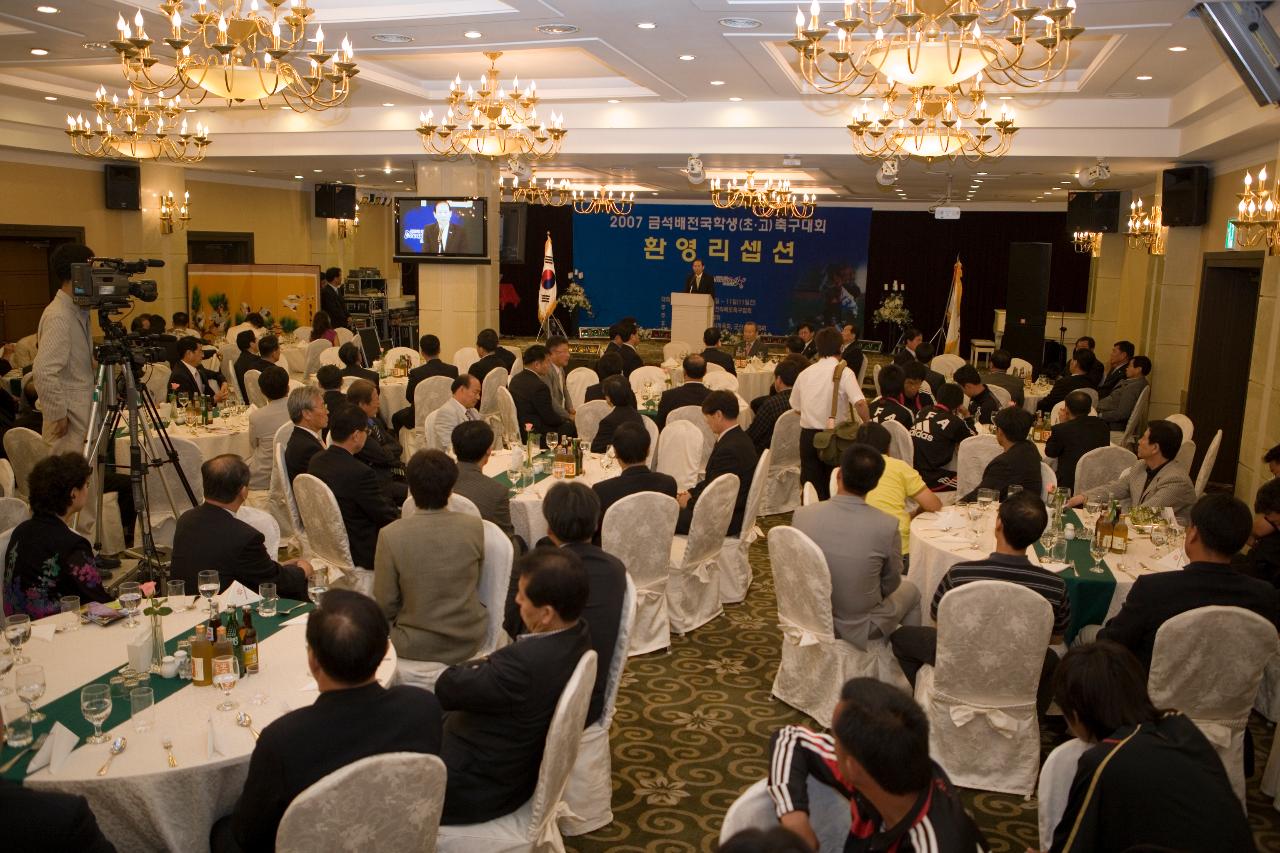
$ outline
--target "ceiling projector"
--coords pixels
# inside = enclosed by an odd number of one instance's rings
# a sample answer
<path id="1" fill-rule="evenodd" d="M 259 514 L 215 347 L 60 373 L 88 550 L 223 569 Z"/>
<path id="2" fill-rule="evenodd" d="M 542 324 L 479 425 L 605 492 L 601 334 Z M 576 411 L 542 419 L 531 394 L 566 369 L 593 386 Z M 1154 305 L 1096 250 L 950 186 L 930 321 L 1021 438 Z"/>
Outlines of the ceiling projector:
<path id="1" fill-rule="evenodd" d="M 702 160 L 696 154 L 690 156 L 688 160 L 686 172 L 689 183 L 697 185 L 705 182 L 705 174 Z"/>
<path id="2" fill-rule="evenodd" d="M 896 183 L 898 175 L 898 162 L 895 160 L 886 160 L 881 165 L 876 175 L 876 180 L 879 185 L 887 187 L 892 186 Z"/>
<path id="3" fill-rule="evenodd" d="M 1109 180 L 1111 176 L 1111 170 L 1109 166 L 1105 161 L 1099 160 L 1095 165 L 1078 173 L 1077 179 L 1080 186 L 1087 189 L 1091 188 L 1096 184 Z"/>

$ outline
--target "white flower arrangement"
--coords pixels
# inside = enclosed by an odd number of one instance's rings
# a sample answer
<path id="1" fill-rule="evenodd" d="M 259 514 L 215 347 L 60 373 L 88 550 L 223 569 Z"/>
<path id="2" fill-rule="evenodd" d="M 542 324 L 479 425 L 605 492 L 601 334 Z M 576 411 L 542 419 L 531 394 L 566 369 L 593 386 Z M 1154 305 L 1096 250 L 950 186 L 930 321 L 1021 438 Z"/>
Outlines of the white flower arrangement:
<path id="1" fill-rule="evenodd" d="M 557 302 L 566 309 L 571 311 L 576 309 L 583 311 L 590 316 L 594 316 L 591 303 L 584 290 L 579 283 L 585 277 L 581 271 L 575 269 L 568 274 L 566 286 L 560 291 Z"/>
<path id="2" fill-rule="evenodd" d="M 912 319 L 910 311 L 905 307 L 903 295 L 899 293 L 891 293 L 883 298 L 879 306 L 874 313 L 872 319 L 878 323 L 888 323 L 900 328 L 910 325 Z"/>

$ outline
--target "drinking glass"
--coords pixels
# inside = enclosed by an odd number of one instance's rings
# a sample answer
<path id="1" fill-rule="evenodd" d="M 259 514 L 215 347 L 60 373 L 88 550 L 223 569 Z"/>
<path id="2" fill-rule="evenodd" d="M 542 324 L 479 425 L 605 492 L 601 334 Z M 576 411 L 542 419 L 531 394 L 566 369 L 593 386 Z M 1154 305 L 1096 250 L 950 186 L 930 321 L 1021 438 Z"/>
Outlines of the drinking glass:
<path id="1" fill-rule="evenodd" d="M 1168 542 L 1169 536 L 1169 527 L 1166 521 L 1160 520 L 1152 525 L 1150 536 L 1151 542 L 1157 549 L 1156 556 L 1162 555 L 1164 547 Z"/>
<path id="2" fill-rule="evenodd" d="M 220 578 L 217 570 L 205 570 L 199 572 L 197 578 L 199 594 L 204 597 L 209 604 L 210 609 L 212 610 L 212 599 L 220 591 Z"/>
<path id="3" fill-rule="evenodd" d="M 1016 484 L 1012 484 L 1008 486 L 1007 493 L 1007 497 L 1012 497 L 1017 494 L 1021 493 L 1023 490 L 1023 486 Z"/>
<path id="4" fill-rule="evenodd" d="M 30 659 L 21 654 L 21 648 L 29 640 L 31 630 L 30 617 L 25 614 L 14 614 L 5 619 L 5 635 L 13 650 L 13 664 L 24 664 L 31 663 Z"/>
<path id="5" fill-rule="evenodd" d="M 314 570 L 313 574 L 308 583 L 308 597 L 311 602 L 318 607 L 321 605 L 322 598 L 327 589 L 327 570 L 323 567 L 317 566 Z"/>
<path id="6" fill-rule="evenodd" d="M 999 501 L 999 494 L 998 490 L 990 489 L 979 489 L 977 493 L 977 502 L 981 510 L 985 513 L 991 506 Z"/>
<path id="7" fill-rule="evenodd" d="M 185 602 L 186 597 L 184 580 L 168 580 L 166 586 L 166 598 L 170 607 L 176 611 L 180 609 L 184 611 L 191 609 L 191 602 Z M 185 606 L 181 607 L 177 607 L 179 599 L 184 600 Z"/>
<path id="8" fill-rule="evenodd" d="M 548 449 L 553 455 L 560 443 L 560 435 L 556 432 L 550 431 L 546 433 L 546 443 Z"/>
<path id="9" fill-rule="evenodd" d="M 1056 563 L 1063 563 L 1067 562 L 1068 546 L 1067 540 L 1063 537 L 1055 536 L 1053 544 L 1050 553 L 1051 560 Z"/>
<path id="10" fill-rule="evenodd" d="M 8 673 L 14 666 L 14 656 L 11 650 L 6 649 L 6 654 L 0 654 L 0 678 Z M 0 696 L 11 694 L 13 691 L 0 681 Z"/>
<path id="11" fill-rule="evenodd" d="M 1055 529 L 1053 525 L 1049 524 L 1042 533 L 1039 540 L 1041 546 L 1047 554 L 1051 551 L 1055 541 L 1058 537 Z"/>
<path id="12" fill-rule="evenodd" d="M 10 748 L 20 748 L 28 746 L 33 742 L 32 722 L 27 708 L 23 703 L 11 702 L 4 705 L 2 709 L 3 717 L 5 740 Z"/>
<path id="13" fill-rule="evenodd" d="M 604 468 L 611 471 L 615 466 L 616 456 L 616 452 L 611 443 L 607 448 L 604 457 Z"/>
<path id="14" fill-rule="evenodd" d="M 1090 554 L 1094 563 L 1090 570 L 1098 573 L 1102 573 L 1102 569 L 1098 565 L 1106 555 L 1108 549 L 1100 536 L 1095 535 L 1091 540 L 1090 545 Z"/>
<path id="15" fill-rule="evenodd" d="M 46 718 L 44 714 L 35 710 L 33 704 L 44 695 L 46 688 L 45 670 L 41 665 L 30 665 L 17 668 L 15 675 L 15 686 L 18 697 L 27 705 L 31 723 L 43 722 Z"/>
<path id="16" fill-rule="evenodd" d="M 63 615 L 64 624 L 57 630 L 68 632 L 78 630 L 80 623 L 80 601 L 79 596 L 63 596 L 59 598 L 60 610 Z"/>
<path id="17" fill-rule="evenodd" d="M 260 616 L 267 617 L 272 617 L 276 615 L 278 604 L 278 598 L 277 587 L 275 583 L 262 583 L 259 587 L 259 593 L 261 599 L 258 605 L 258 612 Z"/>
<path id="18" fill-rule="evenodd" d="M 1086 497 L 1085 509 L 1095 520 L 1102 510 L 1102 504 L 1100 499 L 1095 497 Z"/>
<path id="19" fill-rule="evenodd" d="M 86 738 L 86 743 L 97 744 L 105 743 L 110 740 L 110 736 L 102 732 L 101 726 L 110 716 L 112 709 L 112 701 L 109 685 L 96 683 L 84 686 L 81 690 L 80 701 L 82 714 L 86 720 L 94 725 L 95 730 L 94 734 Z"/>
<path id="20" fill-rule="evenodd" d="M 521 448 L 517 445 L 511 449 L 508 458 L 507 476 L 512 486 L 512 495 L 518 495 L 521 491 L 521 480 L 523 465 L 523 454 Z"/>
<path id="21" fill-rule="evenodd" d="M 230 694 L 239 679 L 239 671 L 236 659 L 233 655 L 222 655 L 214 658 L 212 662 L 214 674 L 212 680 L 214 685 L 222 691 L 223 701 L 215 707 L 220 711 L 229 711 L 238 707 L 238 703 L 230 699 Z"/>
<path id="22" fill-rule="evenodd" d="M 154 703 L 154 690 L 149 687 L 137 687 L 130 691 L 131 718 L 135 729 L 139 734 L 145 733 L 155 727 L 156 715 Z"/>
<path id="23" fill-rule="evenodd" d="M 138 623 L 135 618 L 142 598 L 141 587 L 138 582 L 127 582 L 120 584 L 118 590 L 118 598 L 120 606 L 127 616 L 126 627 L 136 627 Z"/>

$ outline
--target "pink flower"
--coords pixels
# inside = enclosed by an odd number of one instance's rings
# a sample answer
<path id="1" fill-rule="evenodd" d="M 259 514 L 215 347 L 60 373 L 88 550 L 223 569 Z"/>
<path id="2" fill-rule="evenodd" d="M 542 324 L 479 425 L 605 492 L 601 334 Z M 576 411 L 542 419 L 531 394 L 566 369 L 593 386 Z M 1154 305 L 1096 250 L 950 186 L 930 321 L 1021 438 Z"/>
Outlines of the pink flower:
<path id="1" fill-rule="evenodd" d="M 141 584 L 140 589 L 143 595 L 147 597 L 154 596 L 156 585 L 156 581 L 150 581 Z"/>

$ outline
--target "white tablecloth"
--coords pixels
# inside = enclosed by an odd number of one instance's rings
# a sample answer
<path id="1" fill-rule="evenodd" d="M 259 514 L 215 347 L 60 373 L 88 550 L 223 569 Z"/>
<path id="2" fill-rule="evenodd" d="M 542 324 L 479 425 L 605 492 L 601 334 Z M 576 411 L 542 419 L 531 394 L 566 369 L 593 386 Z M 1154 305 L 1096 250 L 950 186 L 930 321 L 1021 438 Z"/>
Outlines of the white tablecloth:
<path id="1" fill-rule="evenodd" d="M 736 373 L 739 383 L 738 395 L 748 402 L 769 393 L 773 380 L 775 365 L 771 362 L 764 362 L 757 364 L 752 362 L 746 366 L 737 368 Z M 670 368 L 662 368 L 668 371 L 671 377 L 673 387 L 684 383 L 684 375 L 682 367 L 677 366 Z"/>
<path id="2" fill-rule="evenodd" d="M 247 460 L 252 454 L 249 437 L 247 413 L 233 418 L 219 419 L 209 428 L 201 426 L 191 427 L 186 425 L 178 426 L 167 424 L 165 429 L 171 438 L 181 438 L 195 442 L 205 460 L 227 453 L 234 453 Z M 117 436 L 115 452 L 117 462 L 127 462 L 129 455 L 129 444 L 127 436 Z M 158 442 L 154 445 L 159 450 Z"/>
<path id="3" fill-rule="evenodd" d="M 605 455 L 585 453 L 585 475 L 573 480 L 559 480 L 549 477 L 524 490 L 510 500 L 510 508 L 513 526 L 516 532 L 531 547 L 548 533 L 547 524 L 542 512 L 542 503 L 547 491 L 557 482 L 579 482 L 589 486 L 601 480 L 620 475 L 620 470 L 616 462 L 609 469 L 604 468 Z M 505 473 L 510 451 L 497 449 L 483 471 L 492 478 Z"/>
<path id="4" fill-rule="evenodd" d="M 1037 383 L 1032 385 L 1024 387 L 1024 409 L 1033 415 L 1036 414 L 1038 405 L 1044 398 L 1048 396 L 1052 389 L 1052 384 L 1041 383 Z"/>
<path id="5" fill-rule="evenodd" d="M 129 720 L 110 732 L 128 738 L 128 748 L 115 758 L 105 778 L 95 774 L 107 758 L 109 744 L 80 744 L 55 777 L 47 767 L 28 776 L 26 785 L 86 796 L 105 835 L 122 851 L 208 851 L 208 830 L 216 819 L 230 812 L 243 787 L 254 742 L 250 732 L 233 724 L 237 711 L 249 712 L 258 731 L 286 711 L 312 704 L 319 693 L 303 688 L 308 680 L 304 623 L 282 628 L 261 644 L 261 672 L 242 681 L 231 693 L 241 708 L 223 713 L 213 708 L 222 698 L 219 690 L 188 685 L 156 705 L 157 727 L 139 735 Z M 48 688 L 39 707 L 126 662 L 126 640 L 132 632 L 122 620 L 110 626 L 83 625 L 78 631 L 56 635 L 51 643 L 32 639 L 23 649 L 34 662 L 45 667 Z M 207 611 L 201 607 L 164 617 L 164 635 L 169 639 L 193 627 Z M 211 716 L 226 754 L 208 758 L 208 734 Z M 378 682 L 388 685 L 396 667 L 393 649 L 378 669 Z M 169 769 L 161 741 L 168 734 L 179 768 Z M 257 691 L 266 694 L 265 704 L 253 705 L 249 701 Z"/>
<path id="6" fill-rule="evenodd" d="M 379 384 L 380 392 L 380 412 L 387 423 L 391 423 L 392 415 L 407 405 L 406 390 L 408 381 L 406 377 L 386 377 L 381 379 Z"/>
<path id="7" fill-rule="evenodd" d="M 305 373 L 308 343 L 293 343 L 281 345 L 281 351 L 286 362 L 286 366 L 290 373 L 301 376 Z"/>

